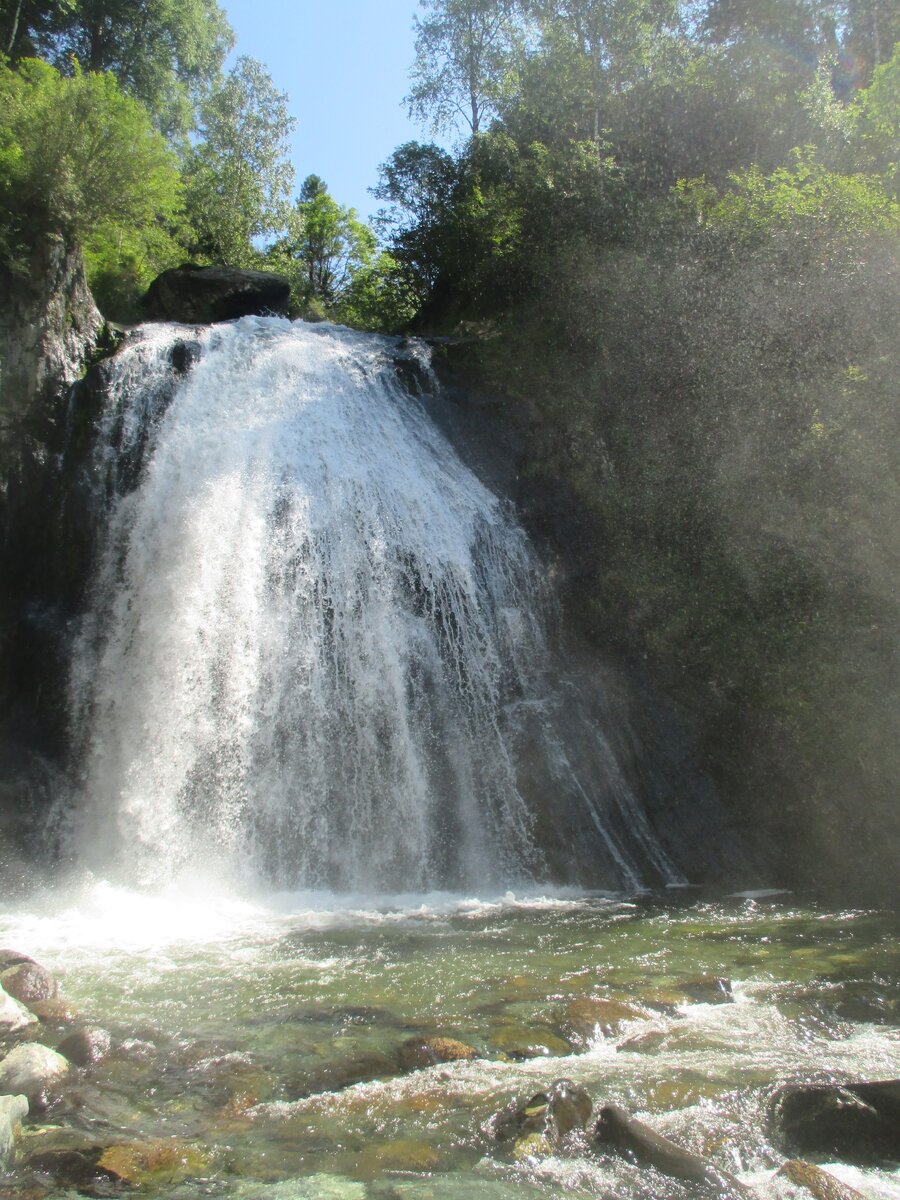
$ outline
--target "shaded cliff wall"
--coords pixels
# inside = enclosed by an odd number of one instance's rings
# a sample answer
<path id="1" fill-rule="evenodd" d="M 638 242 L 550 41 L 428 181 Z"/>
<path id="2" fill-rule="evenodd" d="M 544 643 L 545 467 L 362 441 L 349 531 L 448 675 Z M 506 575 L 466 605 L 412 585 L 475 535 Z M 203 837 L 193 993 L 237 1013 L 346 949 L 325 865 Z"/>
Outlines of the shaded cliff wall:
<path id="1" fill-rule="evenodd" d="M 73 435 L 68 419 L 70 385 L 79 378 L 102 333 L 103 321 L 87 286 L 80 250 L 51 235 L 39 243 L 15 270 L 0 262 L 0 580 L 0 833 L 0 857 L 8 858 L 28 840 L 34 810 L 46 806 L 55 785 L 54 771 L 64 738 L 65 642 L 68 622 L 85 582 L 84 528 L 78 512 L 66 500 L 67 485 L 62 466 L 64 443 Z"/>

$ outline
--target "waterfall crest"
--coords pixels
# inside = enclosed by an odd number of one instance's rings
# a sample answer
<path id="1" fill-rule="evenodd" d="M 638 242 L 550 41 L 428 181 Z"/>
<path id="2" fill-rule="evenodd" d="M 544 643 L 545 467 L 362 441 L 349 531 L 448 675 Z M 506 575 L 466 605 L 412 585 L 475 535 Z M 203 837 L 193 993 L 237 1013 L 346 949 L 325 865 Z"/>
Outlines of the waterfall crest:
<path id="1" fill-rule="evenodd" d="M 465 467 L 397 375 L 395 340 L 265 317 L 198 330 L 196 360 L 183 376 L 174 369 L 190 329 L 146 325 L 116 358 L 94 461 L 97 491 L 108 507 L 108 526 L 92 604 L 74 654 L 71 705 L 79 762 L 78 796 L 66 835 L 76 856 L 107 871 L 116 864 L 146 886 L 201 872 L 276 886 L 381 891 L 502 884 L 547 874 L 532 792 L 539 777 L 549 806 L 573 797 L 597 833 L 606 884 L 638 885 L 645 859 L 665 878 L 670 870 L 599 732 L 574 757 L 567 746 L 563 696 L 546 643 L 547 598 L 541 565 L 511 513 Z"/>

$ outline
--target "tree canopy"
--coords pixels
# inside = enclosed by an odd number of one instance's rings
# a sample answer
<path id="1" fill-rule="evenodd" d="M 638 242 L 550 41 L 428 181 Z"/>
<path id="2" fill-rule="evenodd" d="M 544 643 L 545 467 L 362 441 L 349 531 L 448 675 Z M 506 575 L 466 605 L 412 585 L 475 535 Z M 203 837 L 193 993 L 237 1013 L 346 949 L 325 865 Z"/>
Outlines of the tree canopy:
<path id="1" fill-rule="evenodd" d="M 275 236 L 285 228 L 293 170 L 287 157 L 287 140 L 294 123 L 287 111 L 287 96 L 275 88 L 269 75 L 258 61 L 242 55 L 227 76 L 211 90 L 200 107 L 200 137 L 185 161 L 185 190 L 188 215 L 196 233 L 196 250 L 207 257 L 234 266 L 248 266 L 257 261 L 260 249 L 258 242 Z"/>

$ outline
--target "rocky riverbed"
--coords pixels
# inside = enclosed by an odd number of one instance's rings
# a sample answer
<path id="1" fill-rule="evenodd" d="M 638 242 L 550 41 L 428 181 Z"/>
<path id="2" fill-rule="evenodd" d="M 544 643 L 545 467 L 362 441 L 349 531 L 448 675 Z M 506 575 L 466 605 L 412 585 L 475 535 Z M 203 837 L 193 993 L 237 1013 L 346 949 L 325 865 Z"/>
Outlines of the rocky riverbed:
<path id="1" fill-rule="evenodd" d="M 484 901 L 430 895 L 376 905 L 298 896 L 251 902 L 144 898 L 95 884 L 78 895 L 0 914 L 0 1062 L 0 1154 L 7 1160 L 0 1193 L 25 1200 L 131 1193 L 182 1198 L 206 1195 L 264 1200 L 365 1200 L 552 1197 L 565 1193 L 608 1200 L 685 1200 L 706 1195 L 879 1200 L 900 1196 L 900 1055 L 896 921 L 884 912 L 826 912 L 786 896 L 703 899 L 688 891 L 664 897 L 513 896 Z"/>

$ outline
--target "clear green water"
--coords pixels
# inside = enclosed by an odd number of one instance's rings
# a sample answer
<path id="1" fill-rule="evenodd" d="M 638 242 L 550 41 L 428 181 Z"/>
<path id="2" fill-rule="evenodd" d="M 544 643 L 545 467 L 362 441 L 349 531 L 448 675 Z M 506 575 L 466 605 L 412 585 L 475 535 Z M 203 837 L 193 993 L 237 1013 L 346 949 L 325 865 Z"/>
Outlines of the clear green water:
<path id="1" fill-rule="evenodd" d="M 82 1019 L 111 1031 L 116 1053 L 65 1085 L 62 1099 L 26 1132 L 17 1167 L 0 1182 L 0 1195 L 37 1200 L 87 1191 L 115 1195 L 122 1187 L 67 1177 L 62 1151 L 124 1145 L 132 1189 L 154 1196 L 322 1200 L 455 1200 L 569 1196 L 612 1200 L 681 1200 L 698 1194 L 689 1187 L 576 1144 L 555 1157 L 516 1162 L 500 1152 L 491 1134 L 491 1115 L 562 1076 L 576 1080 L 600 1103 L 619 1103 L 678 1142 L 709 1155 L 767 1198 L 800 1195 L 773 1175 L 785 1156 L 771 1137 L 766 1116 L 773 1088 L 791 1080 L 880 1079 L 900 1076 L 897 919 L 879 912 L 824 912 L 790 898 L 699 900 L 694 892 L 631 900 L 576 895 L 479 901 L 430 896 L 374 904 L 292 896 L 257 904 L 184 899 L 150 900 L 96 885 L 65 905 L 57 899 L 0 914 L 0 942 L 30 954 L 55 972 Z M 624 1001 L 638 1013 L 607 1034 L 564 1042 L 566 1008 L 577 998 L 593 995 Z M 445 1035 L 473 1046 L 479 1058 L 403 1073 L 396 1058 L 402 1042 L 415 1035 Z M 900 1173 L 834 1164 L 829 1168 L 869 1198 L 900 1197 Z M 703 976 L 727 976 L 734 999 L 720 1000 Z M 42 1036 L 51 1044 L 61 1036 L 49 1025 Z"/>

